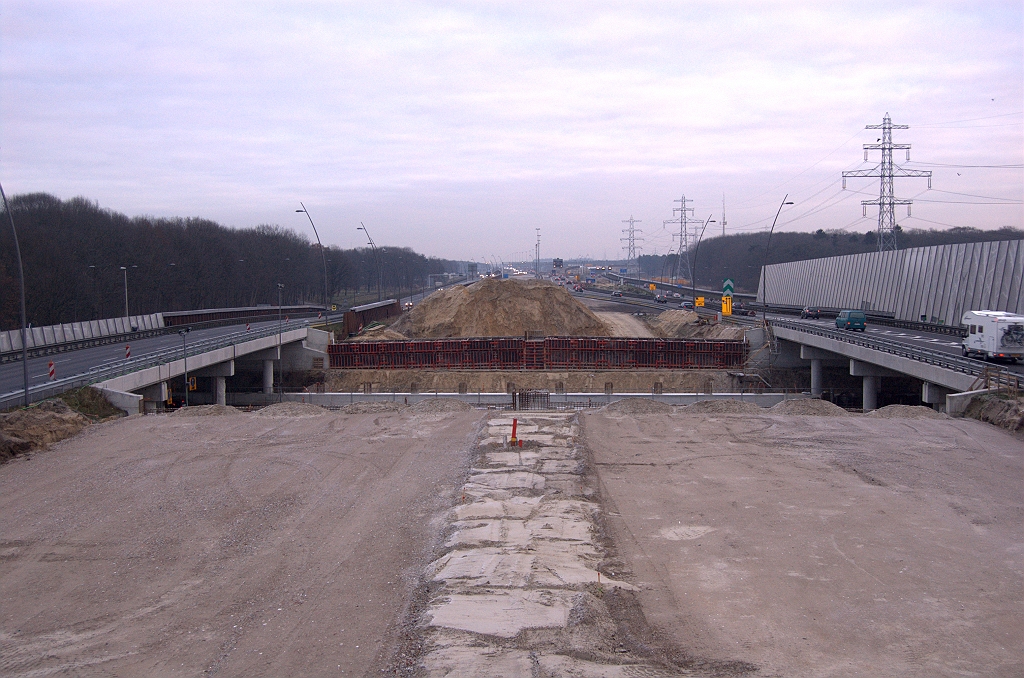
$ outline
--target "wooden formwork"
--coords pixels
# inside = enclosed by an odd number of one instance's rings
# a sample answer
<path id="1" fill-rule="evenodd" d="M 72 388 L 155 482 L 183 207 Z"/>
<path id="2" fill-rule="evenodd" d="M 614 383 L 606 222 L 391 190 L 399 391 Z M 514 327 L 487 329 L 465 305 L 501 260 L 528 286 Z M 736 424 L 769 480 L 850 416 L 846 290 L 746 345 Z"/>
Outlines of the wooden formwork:
<path id="1" fill-rule="evenodd" d="M 569 338 L 552 337 L 543 339 L 501 338 L 450 339 L 340 343 L 329 346 L 330 367 L 334 369 L 456 369 L 469 370 L 544 370 L 721 369 L 742 367 L 747 358 L 747 345 L 739 340 Z"/>

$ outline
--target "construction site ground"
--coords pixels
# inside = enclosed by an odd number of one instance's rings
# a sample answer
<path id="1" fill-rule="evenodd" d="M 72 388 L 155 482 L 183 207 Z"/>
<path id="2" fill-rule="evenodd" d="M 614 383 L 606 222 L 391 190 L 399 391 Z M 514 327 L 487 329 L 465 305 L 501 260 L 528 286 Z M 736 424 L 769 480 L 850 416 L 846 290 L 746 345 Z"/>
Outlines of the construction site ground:
<path id="1" fill-rule="evenodd" d="M 379 403 L 336 413 L 287 402 L 253 414 L 215 407 L 174 415 L 136 416 L 90 426 L 77 436 L 0 466 L 0 674 L 18 677 L 55 674 L 129 676 L 271 675 L 588 676 L 752 675 L 765 676 L 1012 676 L 1024 673 L 1024 527 L 1024 441 L 986 423 L 937 417 L 916 407 L 868 417 L 822 409 L 823 416 L 722 412 L 724 406 L 664 411 L 624 404 L 579 415 L 524 413 L 519 421 L 523 448 L 506 449 L 513 415 L 436 402 L 410 407 Z"/>

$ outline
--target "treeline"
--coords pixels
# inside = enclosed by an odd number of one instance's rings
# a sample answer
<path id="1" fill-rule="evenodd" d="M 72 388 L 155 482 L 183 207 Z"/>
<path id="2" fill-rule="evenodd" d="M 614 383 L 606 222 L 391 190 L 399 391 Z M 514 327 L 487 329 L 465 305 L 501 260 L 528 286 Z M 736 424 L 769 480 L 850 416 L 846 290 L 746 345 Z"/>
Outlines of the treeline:
<path id="1" fill-rule="evenodd" d="M 130 218 L 80 197 L 64 201 L 45 193 L 19 195 L 9 199 L 20 243 L 26 281 L 27 320 L 35 326 L 124 315 L 125 305 L 123 265 L 127 270 L 130 315 L 166 311 L 278 304 L 278 283 L 283 283 L 283 304 L 322 303 L 325 275 L 318 245 L 305 236 L 272 224 L 236 230 L 205 219 Z M 341 305 L 377 300 L 377 265 L 371 248 L 346 250 L 326 246 L 328 290 L 332 302 Z M 456 269 L 455 264 L 415 253 L 408 248 L 378 247 L 385 299 L 429 285 L 429 275 Z M 20 327 L 17 269 L 10 226 L 5 212 L 0 223 L 0 330 Z"/>
<path id="2" fill-rule="evenodd" d="M 758 232 L 705 238 L 700 243 L 696 261 L 695 276 L 698 285 L 717 290 L 725 278 L 733 278 L 737 291 L 756 292 L 769 234 Z M 767 259 L 769 264 L 877 251 L 876 231 L 861 233 L 838 230 L 819 230 L 813 233 L 775 232 L 772 237 Z M 1024 239 L 1024 231 L 1008 227 L 990 231 L 958 227 L 946 230 L 900 229 L 897 235 L 899 249 L 972 242 Z M 643 255 L 638 258 L 643 275 L 653 277 L 670 277 L 676 275 L 678 256 L 673 254 L 659 256 Z M 692 265 L 694 254 L 691 250 L 690 259 Z"/>

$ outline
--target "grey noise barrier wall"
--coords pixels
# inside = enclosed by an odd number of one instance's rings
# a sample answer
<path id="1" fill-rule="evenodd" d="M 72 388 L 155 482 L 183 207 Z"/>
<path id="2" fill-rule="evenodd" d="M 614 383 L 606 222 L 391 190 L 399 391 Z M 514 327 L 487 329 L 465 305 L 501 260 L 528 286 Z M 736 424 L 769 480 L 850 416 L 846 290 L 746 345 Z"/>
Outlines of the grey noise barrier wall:
<path id="1" fill-rule="evenodd" d="M 895 319 L 958 326 L 965 312 L 973 310 L 995 310 L 1024 314 L 1024 240 L 1007 240 L 946 245 L 842 256 L 769 265 L 764 269 L 757 296 L 758 302 L 764 302 L 766 290 L 768 306 L 813 306 L 832 309 L 856 309 L 892 315 Z"/>

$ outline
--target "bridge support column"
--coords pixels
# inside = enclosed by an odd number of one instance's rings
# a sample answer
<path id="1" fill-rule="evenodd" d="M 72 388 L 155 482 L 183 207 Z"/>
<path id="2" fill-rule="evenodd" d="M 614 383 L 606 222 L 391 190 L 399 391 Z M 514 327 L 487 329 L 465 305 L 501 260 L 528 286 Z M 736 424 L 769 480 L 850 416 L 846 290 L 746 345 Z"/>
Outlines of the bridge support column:
<path id="1" fill-rule="evenodd" d="M 831 365 L 844 365 L 846 360 L 834 353 L 806 345 L 800 345 L 800 359 L 810 361 L 810 369 L 811 395 L 814 397 L 821 397 L 823 390 L 823 367 L 825 360 Z"/>
<path id="2" fill-rule="evenodd" d="M 273 393 L 274 379 L 274 360 L 263 360 L 263 393 L 269 395 Z"/>
<path id="3" fill-rule="evenodd" d="M 226 405 L 226 377 L 218 376 L 214 378 L 214 387 L 216 404 L 221 405 Z"/>
<path id="4" fill-rule="evenodd" d="M 863 383 L 862 388 L 863 392 L 862 397 L 862 407 L 864 412 L 868 412 L 877 409 L 877 395 L 880 385 L 880 377 L 876 376 L 864 376 L 862 379 Z"/>
<path id="5" fill-rule="evenodd" d="M 820 359 L 813 359 L 810 361 L 811 365 L 811 395 L 814 397 L 820 397 L 823 391 L 822 362 Z"/>
<path id="6" fill-rule="evenodd" d="M 879 365 L 851 359 L 850 364 L 850 375 L 863 377 L 863 387 L 862 402 L 863 411 L 866 412 L 877 409 L 877 396 L 881 386 L 881 376 L 899 376 L 899 374 Z"/>
<path id="7" fill-rule="evenodd" d="M 930 405 L 935 409 L 941 412 L 946 411 L 946 396 L 954 391 L 950 389 L 925 381 L 922 388 L 922 401 Z"/>

